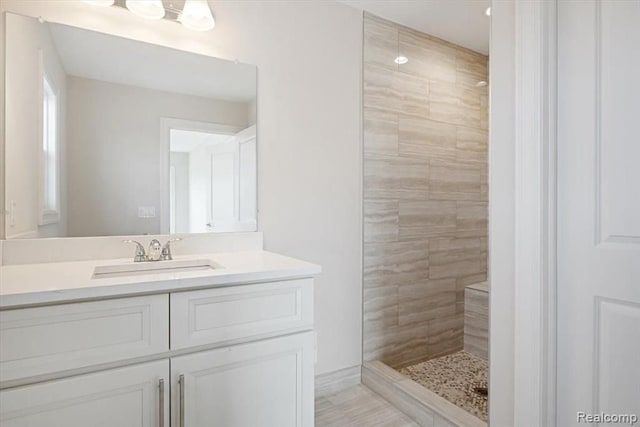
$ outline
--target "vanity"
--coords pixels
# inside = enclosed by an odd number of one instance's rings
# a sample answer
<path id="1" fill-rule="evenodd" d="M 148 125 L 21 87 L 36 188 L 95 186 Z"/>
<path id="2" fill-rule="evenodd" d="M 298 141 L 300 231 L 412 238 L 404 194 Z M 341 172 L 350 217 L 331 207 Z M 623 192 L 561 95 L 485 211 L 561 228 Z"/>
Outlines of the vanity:
<path id="1" fill-rule="evenodd" d="M 116 11 L 77 1 L 78 27 L 49 21 L 45 17 L 3 13 L 4 83 L 4 187 L 0 193 L 3 215 L 0 225 L 0 426 L 5 427 L 269 427 L 313 427 L 315 343 L 313 308 L 313 279 L 321 271 L 318 265 L 264 251 L 262 232 L 258 232 L 257 173 L 257 67 L 83 28 L 103 18 L 119 29 L 120 19 L 135 23 L 121 0 Z M 150 34 L 174 23 L 148 22 Z"/>
<path id="2" fill-rule="evenodd" d="M 24 426 L 175 426 L 179 427 L 216 426 L 313 426 L 314 388 L 313 277 L 321 270 L 315 265 L 249 247 L 245 250 L 176 256 L 164 266 L 156 262 L 151 270 L 138 270 L 142 264 L 126 259 L 110 259 L 7 265 L 0 267 L 0 422 L 3 427 Z M 202 265 L 205 260 L 211 269 L 185 269 L 184 265 Z M 117 275 L 96 276 L 95 271 L 117 271 Z"/>

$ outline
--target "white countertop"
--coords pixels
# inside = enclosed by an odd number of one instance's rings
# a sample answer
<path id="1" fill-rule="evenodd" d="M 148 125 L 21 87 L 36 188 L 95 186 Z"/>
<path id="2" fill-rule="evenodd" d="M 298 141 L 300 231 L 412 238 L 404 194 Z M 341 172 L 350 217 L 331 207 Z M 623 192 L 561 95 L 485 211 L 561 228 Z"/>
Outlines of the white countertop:
<path id="1" fill-rule="evenodd" d="M 211 270 L 183 272 L 168 272 L 111 278 L 92 279 L 95 266 L 129 263 L 132 259 L 117 259 L 0 266 L 0 309 L 5 309 L 23 306 L 70 302 L 80 300 L 172 292 L 182 290 L 270 281 L 314 276 L 322 271 L 318 265 L 264 251 L 248 251 L 242 252 L 215 253 L 173 257 L 177 259 L 209 259 L 219 267 Z"/>

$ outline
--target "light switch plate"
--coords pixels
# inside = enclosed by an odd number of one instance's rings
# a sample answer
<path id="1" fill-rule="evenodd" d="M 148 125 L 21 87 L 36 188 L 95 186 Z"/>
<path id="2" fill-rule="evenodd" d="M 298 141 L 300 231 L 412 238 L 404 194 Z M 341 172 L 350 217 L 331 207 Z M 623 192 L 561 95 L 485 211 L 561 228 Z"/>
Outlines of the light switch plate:
<path id="1" fill-rule="evenodd" d="M 139 206 L 138 209 L 138 218 L 154 218 L 156 217 L 155 206 Z"/>

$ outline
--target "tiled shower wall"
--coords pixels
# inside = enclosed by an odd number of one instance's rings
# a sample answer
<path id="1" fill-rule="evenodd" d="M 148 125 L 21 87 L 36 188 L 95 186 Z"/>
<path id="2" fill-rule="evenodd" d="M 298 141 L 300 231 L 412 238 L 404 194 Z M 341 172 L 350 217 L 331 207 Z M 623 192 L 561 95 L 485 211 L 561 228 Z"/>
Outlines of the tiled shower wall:
<path id="1" fill-rule="evenodd" d="M 477 82 L 486 81 L 488 57 L 370 15 L 365 15 L 364 45 L 364 360 L 380 360 L 397 367 L 463 349 L 464 287 L 487 279 L 487 180 L 488 102 L 487 87 L 477 87 Z M 408 57 L 408 63 L 399 66 L 393 60 L 400 55 Z"/>

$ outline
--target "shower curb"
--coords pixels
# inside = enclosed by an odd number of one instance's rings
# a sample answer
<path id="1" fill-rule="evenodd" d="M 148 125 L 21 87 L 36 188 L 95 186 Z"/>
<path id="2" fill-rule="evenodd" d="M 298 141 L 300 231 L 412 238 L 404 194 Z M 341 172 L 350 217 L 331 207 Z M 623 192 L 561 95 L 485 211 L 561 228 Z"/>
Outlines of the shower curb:
<path id="1" fill-rule="evenodd" d="M 404 376 L 392 368 L 380 361 L 373 361 L 362 364 L 362 383 L 370 389 L 378 394 L 423 427 L 487 427 L 487 423 L 483 421 L 436 394 L 414 381 Z"/>

